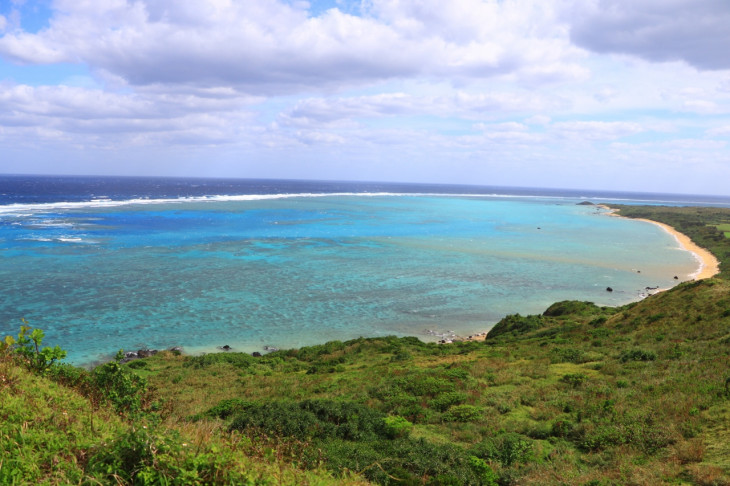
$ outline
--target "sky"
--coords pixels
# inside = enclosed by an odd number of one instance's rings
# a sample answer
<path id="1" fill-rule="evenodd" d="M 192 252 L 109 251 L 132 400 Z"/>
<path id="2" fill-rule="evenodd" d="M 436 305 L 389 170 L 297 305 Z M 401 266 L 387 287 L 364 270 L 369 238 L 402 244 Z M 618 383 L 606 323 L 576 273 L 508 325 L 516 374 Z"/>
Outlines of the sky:
<path id="1" fill-rule="evenodd" d="M 189 176 L 420 182 L 730 195 L 730 0 L 177 0 L 0 0 L 0 173 Z"/>

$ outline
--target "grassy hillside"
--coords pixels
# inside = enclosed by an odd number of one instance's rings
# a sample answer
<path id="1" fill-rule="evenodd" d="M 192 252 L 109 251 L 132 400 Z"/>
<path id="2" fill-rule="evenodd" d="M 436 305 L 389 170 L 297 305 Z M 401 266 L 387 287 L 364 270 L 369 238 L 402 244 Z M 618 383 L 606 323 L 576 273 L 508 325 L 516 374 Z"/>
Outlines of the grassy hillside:
<path id="1" fill-rule="evenodd" d="M 686 283 L 628 306 L 607 309 L 583 302 L 559 302 L 537 316 L 508 315 L 493 328 L 486 341 L 439 345 L 412 338 L 365 338 L 267 354 L 259 358 L 240 353 L 223 353 L 194 357 L 167 352 L 123 365 L 112 363 L 91 372 L 53 364 L 46 369 L 6 346 L 0 356 L 0 484 L 70 483 L 177 484 L 332 484 L 372 482 L 383 484 L 530 484 L 600 485 L 639 484 L 730 484 L 730 285 L 725 271 L 718 278 Z M 673 224 L 724 259 L 725 237 L 717 227 L 730 221 L 727 211 L 650 208 L 634 214 Z"/>

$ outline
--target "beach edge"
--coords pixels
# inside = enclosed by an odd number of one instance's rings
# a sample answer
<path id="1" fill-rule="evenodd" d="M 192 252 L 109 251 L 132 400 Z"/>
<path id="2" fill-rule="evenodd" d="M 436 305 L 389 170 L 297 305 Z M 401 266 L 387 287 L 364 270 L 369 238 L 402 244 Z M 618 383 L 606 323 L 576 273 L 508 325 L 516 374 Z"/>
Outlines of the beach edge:
<path id="1" fill-rule="evenodd" d="M 691 238 L 670 225 L 653 220 L 644 218 L 629 218 L 621 215 L 618 209 L 603 204 L 598 206 L 607 210 L 610 216 L 626 218 L 653 224 L 660 227 L 669 234 L 674 237 L 682 250 L 690 252 L 700 265 L 697 271 L 689 275 L 691 280 L 701 280 L 713 277 L 720 273 L 720 263 L 716 256 L 708 250 L 696 244 Z"/>

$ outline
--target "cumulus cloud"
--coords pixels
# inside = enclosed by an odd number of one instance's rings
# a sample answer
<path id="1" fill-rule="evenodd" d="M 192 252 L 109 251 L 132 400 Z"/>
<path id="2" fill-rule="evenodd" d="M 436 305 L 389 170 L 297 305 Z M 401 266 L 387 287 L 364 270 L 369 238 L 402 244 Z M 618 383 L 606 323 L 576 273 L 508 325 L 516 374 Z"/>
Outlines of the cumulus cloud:
<path id="1" fill-rule="evenodd" d="M 571 23 L 571 39 L 578 45 L 598 53 L 617 53 L 633 55 L 651 61 L 684 61 L 701 70 L 711 70 L 730 69 L 730 58 L 727 54 L 727 49 L 730 44 L 730 3 L 725 0 L 588 0 L 576 3 L 570 11 Z"/>
<path id="2" fill-rule="evenodd" d="M 387 79 L 425 75 L 476 78 L 522 72 L 525 77 L 572 79 L 585 71 L 570 60 L 572 51 L 564 31 L 554 28 L 555 13 L 548 2 L 464 0 L 449 2 L 367 1 L 364 15 L 355 15 L 333 8 L 313 17 L 303 8 L 276 0 L 178 2 L 172 0 L 106 1 L 57 0 L 55 14 L 48 27 L 37 33 L 12 32 L 0 37 L 0 55 L 24 63 L 80 62 L 137 86 L 179 84 L 195 86 L 231 86 L 250 93 L 274 94 L 326 89 Z"/>
<path id="3" fill-rule="evenodd" d="M 0 85 L 0 126 L 6 127 L 5 138 L 11 137 L 18 144 L 38 144 L 44 141 L 64 139 L 74 144 L 111 148 L 119 147 L 131 142 L 151 145 L 169 143 L 202 144 L 235 142 L 243 129 L 252 124 L 253 113 L 248 109 L 251 100 L 244 98 L 204 98 L 177 94 L 155 95 L 129 93 L 121 94 L 75 87 L 11 85 Z"/>
<path id="4" fill-rule="evenodd" d="M 103 0 L 35 0 L 51 7 L 51 17 L 23 17 L 35 9 L 32 1 L 13 0 L 0 8 L 0 68 L 16 62 L 0 79 L 0 142 L 5 150 L 27 149 L 26 155 L 72 153 L 68 160 L 121 158 L 131 147 L 142 160 L 175 166 L 182 154 L 204 171 L 223 160 L 248 167 L 264 159 L 267 170 L 218 173 L 224 175 L 348 178 L 350 168 L 365 177 L 405 179 L 412 176 L 467 182 L 494 182 L 491 177 L 510 165 L 517 179 L 501 182 L 520 185 L 528 172 L 537 184 L 563 184 L 576 167 L 592 166 L 576 175 L 603 182 L 609 174 L 618 179 L 645 163 L 648 176 L 656 173 L 663 164 L 699 164 L 701 159 L 727 162 L 730 79 L 724 70 L 730 63 L 721 48 L 730 44 L 726 0 L 458 0 L 337 0 L 311 3 L 297 0 Z M 657 64 L 625 56 L 606 56 L 599 53 L 623 53 L 650 61 L 686 61 Z M 340 167 L 339 172 L 309 170 L 313 167 Z M 9 163 L 5 157 L 0 170 L 17 170 Z M 29 69 L 25 65 L 72 64 Z M 46 80 L 38 73 L 53 73 Z"/>
<path id="5" fill-rule="evenodd" d="M 581 121 L 576 121 L 572 122 L 558 122 L 551 125 L 552 132 L 558 136 L 572 139 L 596 141 L 608 140 L 612 140 L 640 133 L 645 130 L 638 123 L 630 122 Z"/>
<path id="6" fill-rule="evenodd" d="M 730 137 L 730 125 L 726 125 L 707 130 L 707 135 L 711 136 L 726 137 Z"/>
<path id="7" fill-rule="evenodd" d="M 458 117 L 468 119 L 480 119 L 485 115 L 503 114 L 537 109 L 546 110 L 562 106 L 560 100 L 553 96 L 544 96 L 526 91 L 497 91 L 490 93 L 476 93 L 460 91 L 442 95 L 418 96 L 402 92 L 385 93 L 374 95 L 345 97 L 307 98 L 299 101 L 289 110 L 281 114 L 280 121 L 283 125 L 317 126 L 340 126 L 353 120 L 394 117 L 432 116 L 443 117 Z"/>

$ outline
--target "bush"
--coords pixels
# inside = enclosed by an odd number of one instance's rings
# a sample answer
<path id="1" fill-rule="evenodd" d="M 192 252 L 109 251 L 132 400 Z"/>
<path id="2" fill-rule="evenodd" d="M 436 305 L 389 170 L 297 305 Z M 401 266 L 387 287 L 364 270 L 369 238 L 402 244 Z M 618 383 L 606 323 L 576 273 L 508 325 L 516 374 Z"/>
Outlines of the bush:
<path id="1" fill-rule="evenodd" d="M 486 460 L 499 462 L 504 467 L 508 467 L 520 463 L 525 463 L 533 459 L 534 454 L 533 447 L 533 442 L 528 438 L 520 434 L 511 432 L 509 433 L 504 433 L 494 438 L 488 439 L 476 445 L 471 451 L 476 456 Z"/>
<path id="2" fill-rule="evenodd" d="M 372 442 L 356 442 L 333 440 L 320 444 L 323 450 L 327 468 L 336 471 L 347 469 L 358 471 L 369 480 L 377 484 L 396 485 L 418 485 L 425 484 L 438 485 L 495 484 L 480 481 L 489 471 L 470 461 L 470 455 L 461 447 L 449 444 L 432 444 L 422 440 L 398 439 L 394 440 L 380 440 Z"/>
<path id="3" fill-rule="evenodd" d="M 574 348 L 556 348 L 551 351 L 551 363 L 559 363 L 568 362 L 572 363 L 579 364 L 583 363 L 587 361 L 584 351 Z"/>
<path id="4" fill-rule="evenodd" d="M 235 414 L 239 413 L 256 406 L 254 402 L 238 399 L 227 399 L 220 402 L 205 413 L 206 416 L 218 418 L 222 419 L 226 419 Z"/>
<path id="5" fill-rule="evenodd" d="M 602 309 L 594 304 L 593 302 L 581 301 L 562 301 L 552 304 L 543 314 L 544 316 L 557 317 L 569 315 L 576 315 L 583 316 L 597 314 L 601 313 Z"/>
<path id="6" fill-rule="evenodd" d="M 269 434 L 285 437 L 292 437 L 302 440 L 314 438 L 338 438 L 346 440 L 372 440 L 376 438 L 387 438 L 389 433 L 386 428 L 385 415 L 360 403 L 325 400 L 307 400 L 300 402 L 285 402 L 281 401 L 251 404 L 234 418 L 229 430 L 245 431 L 250 428 L 259 429 Z"/>
<path id="7" fill-rule="evenodd" d="M 487 339 L 493 339 L 500 336 L 507 335 L 511 335 L 513 336 L 527 333 L 543 327 L 543 321 L 541 316 L 537 315 L 522 316 L 519 314 L 512 314 L 514 315 L 509 315 L 500 320 L 487 334 Z"/>
<path id="8" fill-rule="evenodd" d="M 201 450 L 200 446 L 193 450 L 184 443 L 175 431 L 159 431 L 151 424 L 135 427 L 106 444 L 95 449 L 88 461 L 87 470 L 92 477 L 105 479 L 104 484 L 175 485 L 204 484 L 253 484 L 253 479 L 237 468 L 232 467 L 233 457 L 220 450 L 209 451 Z"/>
<path id="9" fill-rule="evenodd" d="M 429 402 L 429 407 L 435 410 L 442 412 L 446 411 L 450 407 L 454 405 L 458 405 L 464 403 L 467 399 L 466 393 L 460 392 L 449 392 L 438 396 L 434 399 Z"/>
<path id="10" fill-rule="evenodd" d="M 448 409 L 446 413 L 443 416 L 443 420 L 449 422 L 469 422 L 481 419 L 483 415 L 483 410 L 482 408 L 470 405 L 455 405 Z"/>
<path id="11" fill-rule="evenodd" d="M 587 379 L 587 375 L 580 373 L 575 374 L 568 374 L 563 376 L 560 381 L 569 385 L 573 388 L 577 388 L 581 386 Z"/>
<path id="12" fill-rule="evenodd" d="M 407 437 L 410 433 L 413 427 L 413 424 L 404 418 L 399 416 L 389 416 L 384 418 L 386 435 L 391 439 L 398 438 Z"/>
<path id="13" fill-rule="evenodd" d="M 625 351 L 620 354 L 619 359 L 623 364 L 629 361 L 652 361 L 656 360 L 657 356 L 653 351 L 649 351 L 638 349 L 633 349 L 635 350 Z"/>
<path id="14" fill-rule="evenodd" d="M 145 368 L 148 366 L 148 362 L 146 360 L 142 359 L 137 359 L 132 361 L 127 364 L 127 367 L 133 369 L 140 369 Z"/>
<path id="15" fill-rule="evenodd" d="M 27 325 L 27 321 L 22 319 L 23 325 L 21 325 L 17 340 L 11 336 L 4 337 L 3 350 L 5 353 L 11 350 L 23 359 L 29 369 L 38 373 L 43 373 L 53 365 L 57 360 L 65 359 L 67 352 L 58 346 L 52 347 L 41 347 L 43 339 L 45 335 L 41 329 L 34 329 Z"/>
<path id="16" fill-rule="evenodd" d="M 115 360 L 95 368 L 90 375 L 90 383 L 96 388 L 102 399 L 111 403 L 117 412 L 131 414 L 142 411 L 143 397 L 147 389 L 147 381 L 119 363 L 125 356 L 121 349 L 117 354 Z"/>
<path id="17" fill-rule="evenodd" d="M 191 366 L 195 368 L 202 368 L 221 363 L 225 363 L 240 369 L 246 369 L 258 359 L 246 353 L 219 352 L 221 353 L 215 353 L 200 355 L 202 356 L 188 357 L 183 366 Z"/>
<path id="18" fill-rule="evenodd" d="M 89 373 L 84 369 L 67 364 L 56 363 L 47 370 L 46 376 L 56 382 L 69 387 L 80 388 L 84 388 L 84 385 L 89 378 Z"/>

